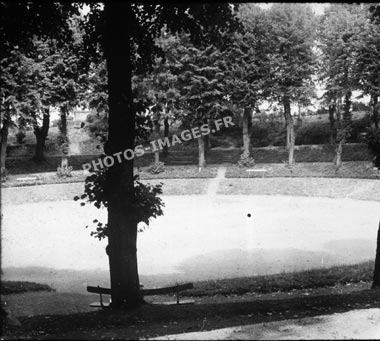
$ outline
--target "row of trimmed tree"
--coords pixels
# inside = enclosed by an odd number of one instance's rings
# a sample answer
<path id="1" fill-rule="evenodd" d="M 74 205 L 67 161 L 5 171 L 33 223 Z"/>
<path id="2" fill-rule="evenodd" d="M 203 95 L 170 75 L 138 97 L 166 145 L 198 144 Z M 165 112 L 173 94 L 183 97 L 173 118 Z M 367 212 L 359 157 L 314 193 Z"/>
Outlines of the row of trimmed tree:
<path id="1" fill-rule="evenodd" d="M 273 4 L 267 11 L 253 4 L 242 4 L 235 14 L 242 24 L 244 29 L 226 34 L 209 44 L 194 45 L 186 34 L 171 34 L 164 26 L 155 42 L 164 52 L 155 58 L 150 72 L 133 78 L 137 97 L 144 98 L 150 108 L 153 130 L 152 138 L 157 138 L 161 133 L 160 127 L 164 125 L 164 137 L 168 136 L 170 123 L 180 121 L 183 127 L 193 127 L 208 123 L 226 113 L 234 113 L 242 129 L 244 157 L 250 157 L 250 121 L 257 107 L 265 101 L 281 103 L 286 129 L 286 146 L 289 151 L 289 165 L 294 164 L 295 132 L 294 116 L 291 111 L 292 105 L 307 106 L 316 95 L 316 83 L 321 83 L 324 87 L 323 103 L 328 108 L 333 134 L 332 139 L 336 146 L 336 167 L 341 167 L 343 146 L 350 134 L 353 90 L 358 90 L 371 98 L 373 125 L 378 128 L 380 82 L 379 78 L 380 58 L 380 27 L 373 16 L 368 5 L 331 4 L 322 16 L 316 16 L 308 5 L 300 4 Z M 200 137 L 199 142 L 199 167 L 205 166 L 205 149 L 208 145 L 207 137 Z M 100 112 L 105 112 L 101 101 Z M 156 151 L 156 163 L 160 159 Z"/>
<path id="2" fill-rule="evenodd" d="M 374 125 L 378 129 L 380 82 L 379 77 L 380 61 L 380 25 L 374 20 L 368 5 L 331 4 L 322 16 L 316 16 L 308 5 L 300 4 L 274 4 L 266 11 L 253 4 L 241 4 L 235 14 L 244 27 L 234 32 L 224 33 L 210 44 L 200 43 L 196 47 L 186 33 L 170 33 L 166 26 L 162 27 L 154 44 L 163 51 L 154 58 L 150 72 L 136 73 L 132 78 L 136 107 L 149 108 L 152 130 L 151 139 L 160 136 L 160 127 L 164 125 L 164 137 L 169 135 L 169 125 L 176 121 L 182 122 L 183 127 L 197 126 L 208 123 L 227 112 L 237 114 L 242 128 L 244 156 L 250 157 L 250 121 L 255 110 L 262 101 L 274 101 L 282 104 L 286 128 L 286 146 L 289 151 L 289 165 L 294 163 L 295 129 L 290 105 L 307 106 L 315 95 L 315 82 L 320 81 L 325 86 L 324 101 L 329 110 L 331 123 L 335 133 L 333 137 L 337 144 L 336 165 L 340 167 L 343 146 L 350 134 L 352 93 L 356 89 L 371 97 Z M 1 60 L 3 71 L 1 75 L 2 86 L 1 167 L 5 168 L 5 154 L 9 127 L 16 124 L 20 127 L 31 126 L 36 137 L 35 159 L 42 160 L 49 127 L 49 111 L 51 107 L 59 107 L 61 114 L 61 142 L 68 143 L 66 118 L 69 112 L 83 102 L 97 113 L 96 124 L 89 125 L 89 129 L 106 141 L 108 113 L 107 72 L 103 53 L 99 52 L 86 69 L 81 68 L 83 61 L 83 32 L 80 28 L 81 17 L 77 16 L 69 22 L 73 39 L 70 43 L 57 45 L 54 39 L 33 39 L 33 45 L 28 51 L 14 48 L 9 55 Z M 205 167 L 205 149 L 208 145 L 207 137 L 200 137 L 199 142 L 199 167 Z M 156 162 L 160 158 L 156 152 Z"/>

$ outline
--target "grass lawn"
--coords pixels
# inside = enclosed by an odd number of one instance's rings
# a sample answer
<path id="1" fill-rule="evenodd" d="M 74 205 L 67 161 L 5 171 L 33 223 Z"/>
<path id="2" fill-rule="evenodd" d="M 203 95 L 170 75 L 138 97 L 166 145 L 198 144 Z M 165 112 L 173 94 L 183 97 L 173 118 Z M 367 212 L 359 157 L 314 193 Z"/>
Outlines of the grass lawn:
<path id="1" fill-rule="evenodd" d="M 374 261 L 369 261 L 358 264 L 350 265 L 336 266 L 329 268 L 314 269 L 290 273 L 285 273 L 262 276 L 246 277 L 231 279 L 224 279 L 209 281 L 200 281 L 196 283 L 195 288 L 184 292 L 184 296 L 195 296 L 197 297 L 219 295 L 240 295 L 248 293 L 255 294 L 259 293 L 263 294 L 280 291 L 285 292 L 302 289 L 315 289 L 329 286 L 344 285 L 350 283 L 369 282 L 373 279 Z"/>
<path id="2" fill-rule="evenodd" d="M 347 178 L 362 178 L 373 179 L 380 178 L 380 171 L 376 170 L 372 165 L 371 162 L 361 161 L 349 161 L 343 163 L 342 167 L 337 172 L 334 164 L 331 162 L 312 162 L 296 163 L 293 167 L 289 167 L 286 163 L 260 163 L 251 168 L 242 168 L 235 165 L 230 165 L 226 172 L 226 177 L 229 178 L 277 177 L 294 177 L 298 178 L 307 177 Z M 265 172 L 246 171 L 247 169 L 260 170 L 265 170 Z"/>

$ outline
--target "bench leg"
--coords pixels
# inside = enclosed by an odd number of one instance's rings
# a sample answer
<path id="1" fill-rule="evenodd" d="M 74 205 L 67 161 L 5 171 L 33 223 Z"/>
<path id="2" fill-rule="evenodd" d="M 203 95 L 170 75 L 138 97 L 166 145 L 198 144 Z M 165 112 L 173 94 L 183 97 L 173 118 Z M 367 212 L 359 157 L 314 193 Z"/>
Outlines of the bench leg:
<path id="1" fill-rule="evenodd" d="M 103 302 L 102 293 L 100 293 L 100 304 L 103 309 L 104 307 Z M 99 286 L 98 287 L 99 289 Z"/>

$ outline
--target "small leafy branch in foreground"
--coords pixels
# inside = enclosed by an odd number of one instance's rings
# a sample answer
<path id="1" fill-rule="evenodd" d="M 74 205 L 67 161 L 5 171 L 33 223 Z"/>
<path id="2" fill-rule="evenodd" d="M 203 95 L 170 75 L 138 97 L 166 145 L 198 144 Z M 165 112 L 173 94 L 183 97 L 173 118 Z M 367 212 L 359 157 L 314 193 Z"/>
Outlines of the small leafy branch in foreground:
<path id="1" fill-rule="evenodd" d="M 134 175 L 134 201 L 130 211 L 137 223 L 144 223 L 145 226 L 139 227 L 138 232 L 143 232 L 149 224 L 151 219 L 163 215 L 162 208 L 165 206 L 162 200 L 158 197 L 162 192 L 162 183 L 156 185 L 144 184 L 138 181 L 139 175 Z M 86 178 L 84 194 L 74 197 L 74 201 L 81 201 L 79 205 L 84 206 L 89 202 L 99 209 L 108 207 L 108 196 L 106 182 L 107 173 L 108 169 L 103 169 L 94 172 Z M 91 236 L 98 238 L 100 240 L 108 236 L 108 224 L 100 222 L 98 219 L 93 219 L 93 226 L 95 230 L 91 232 Z"/>

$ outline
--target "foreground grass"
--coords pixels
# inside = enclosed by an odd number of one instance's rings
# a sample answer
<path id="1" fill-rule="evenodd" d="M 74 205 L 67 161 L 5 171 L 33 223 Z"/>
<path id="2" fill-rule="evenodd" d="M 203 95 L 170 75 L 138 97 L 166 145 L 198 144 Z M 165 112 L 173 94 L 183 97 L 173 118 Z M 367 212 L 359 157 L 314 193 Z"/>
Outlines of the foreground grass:
<path id="1" fill-rule="evenodd" d="M 374 308 L 380 308 L 380 290 L 365 290 L 337 293 L 327 292 L 310 296 L 287 297 L 286 295 L 255 299 L 251 297 L 245 301 L 233 302 L 222 300 L 211 302 L 201 302 L 191 305 L 176 305 L 170 306 L 145 304 L 134 310 L 128 311 L 107 310 L 94 312 L 63 315 L 24 316 L 19 318 L 22 325 L 18 329 L 6 326 L 3 331 L 3 339 L 65 339 L 69 340 L 82 339 L 144 339 L 162 335 L 246 325 L 254 323 L 269 322 L 349 311 L 353 309 Z"/>
<path id="2" fill-rule="evenodd" d="M 44 291 L 55 291 L 49 285 L 32 282 L 22 281 L 2 281 L 1 284 L 1 294 L 4 295 L 16 294 L 29 292 Z"/>
<path id="3" fill-rule="evenodd" d="M 286 292 L 287 291 L 303 289 L 314 289 L 338 285 L 344 285 L 350 283 L 369 282 L 373 279 L 374 261 L 370 261 L 352 265 L 335 266 L 325 269 L 314 269 L 291 273 L 284 273 L 271 275 L 217 280 L 196 282 L 194 289 L 184 292 L 183 295 L 197 297 L 218 295 L 240 295 L 248 293 L 268 293 L 280 291 Z"/>
<path id="4" fill-rule="evenodd" d="M 203 330 L 208 330 L 225 327 L 327 314 L 363 308 L 380 308 L 380 290 L 368 290 L 372 276 L 374 261 L 351 265 L 337 266 L 326 269 L 319 269 L 274 275 L 213 281 L 194 282 L 195 289 L 184 292 L 182 296 L 197 296 L 195 305 L 176 305 L 172 306 L 145 304 L 132 311 L 88 311 L 88 304 L 93 298 L 88 295 L 49 293 L 43 294 L 35 293 L 11 295 L 14 300 L 24 299 L 23 304 L 9 302 L 10 310 L 15 303 L 24 308 L 16 314 L 23 325 L 19 327 L 5 326 L 4 333 L 5 339 L 101 339 L 140 339 L 161 335 Z M 34 307 L 33 299 L 40 305 L 51 305 L 51 310 L 36 314 Z M 64 304 L 67 311 L 57 311 L 56 307 L 62 307 Z M 28 303 L 34 308 L 28 310 Z M 305 288 L 313 291 L 304 292 Z"/>

